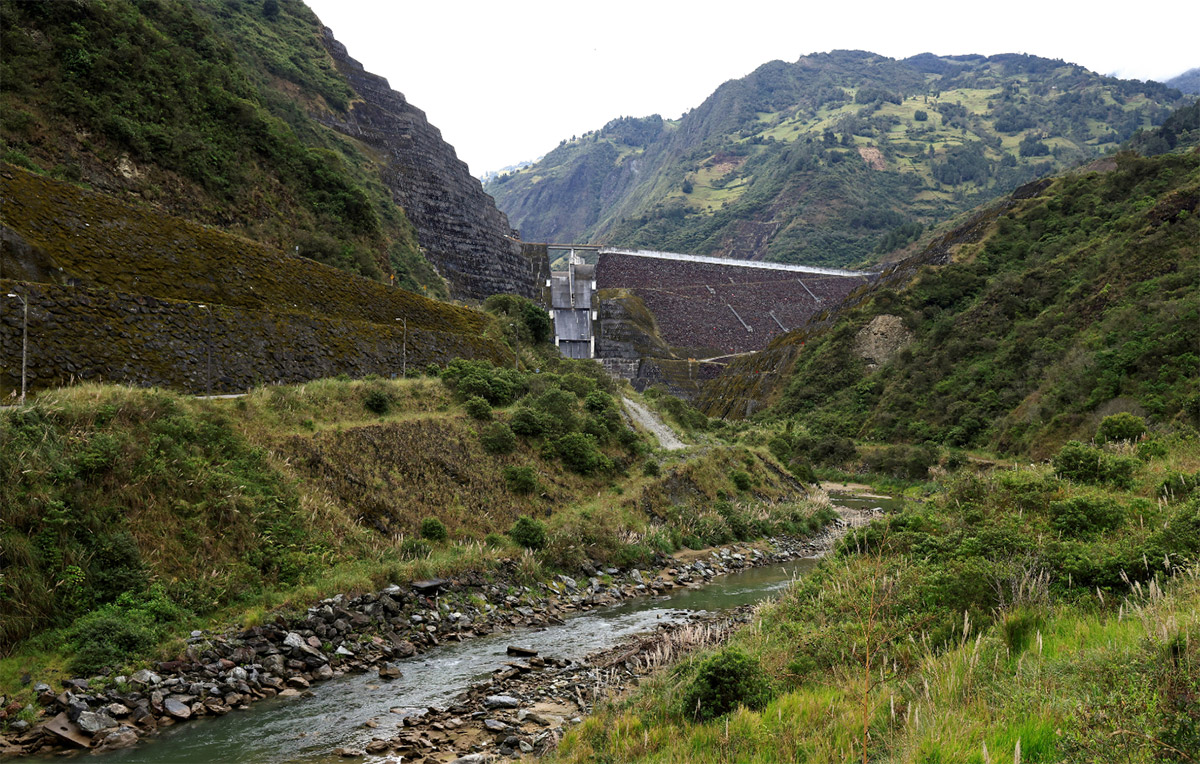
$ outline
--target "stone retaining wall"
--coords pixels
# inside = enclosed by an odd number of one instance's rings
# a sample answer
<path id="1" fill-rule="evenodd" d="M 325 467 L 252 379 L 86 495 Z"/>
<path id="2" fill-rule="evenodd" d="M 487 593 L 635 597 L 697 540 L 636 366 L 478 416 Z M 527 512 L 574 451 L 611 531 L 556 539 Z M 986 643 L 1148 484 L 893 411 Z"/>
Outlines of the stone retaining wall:
<path id="1" fill-rule="evenodd" d="M 301 313 L 270 312 L 213 304 L 205 304 L 88 288 L 0 280 L 0 295 L 15 291 L 29 300 L 28 388 L 32 391 L 83 379 L 139 386 L 162 386 L 198 393 L 238 392 L 260 383 L 291 383 L 344 374 L 357 378 L 371 373 L 387 376 L 399 374 L 406 360 L 408 369 L 421 369 L 431 363 L 443 364 L 456 357 L 502 360 L 504 351 L 493 341 L 482 336 L 409 327 L 406 335 L 401 323 L 383 324 L 339 318 L 323 318 Z M 20 389 L 22 317 L 20 300 L 0 296 L 0 398 L 7 399 Z"/>

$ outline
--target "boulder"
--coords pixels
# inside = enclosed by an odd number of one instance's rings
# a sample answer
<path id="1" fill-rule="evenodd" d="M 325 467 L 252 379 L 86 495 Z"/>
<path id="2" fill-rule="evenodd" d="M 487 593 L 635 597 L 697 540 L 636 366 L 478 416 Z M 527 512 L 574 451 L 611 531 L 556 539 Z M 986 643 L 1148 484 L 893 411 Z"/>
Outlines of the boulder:
<path id="1" fill-rule="evenodd" d="M 514 697 L 506 695 L 487 696 L 484 700 L 484 706 L 489 709 L 504 708 L 516 708 L 520 705 L 520 701 Z"/>
<path id="2" fill-rule="evenodd" d="M 164 711 L 170 716 L 180 720 L 185 720 L 190 718 L 192 714 L 191 708 L 186 704 L 174 698 L 166 698 L 163 703 Z"/>
<path id="3" fill-rule="evenodd" d="M 83 732 L 90 735 L 94 735 L 102 730 L 117 726 L 117 722 L 105 713 L 101 712 L 100 713 L 88 711 L 80 714 L 75 723 Z"/>
<path id="4" fill-rule="evenodd" d="M 134 728 L 123 725 L 106 733 L 96 746 L 96 751 L 105 751 L 118 750 L 133 747 L 138 741 L 139 737 L 138 733 Z"/>

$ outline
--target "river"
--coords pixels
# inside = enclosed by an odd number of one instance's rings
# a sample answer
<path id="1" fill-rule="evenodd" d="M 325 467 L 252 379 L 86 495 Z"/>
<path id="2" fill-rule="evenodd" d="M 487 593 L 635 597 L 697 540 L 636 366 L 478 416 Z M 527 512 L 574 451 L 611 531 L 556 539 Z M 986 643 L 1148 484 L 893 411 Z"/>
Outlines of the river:
<path id="1" fill-rule="evenodd" d="M 512 659 L 505 653 L 508 644 L 533 648 L 542 656 L 580 660 L 590 653 L 613 646 L 660 623 L 685 620 L 691 612 L 725 610 L 773 597 L 817 564 L 817 559 L 807 558 L 749 569 L 717 578 L 701 587 L 676 591 L 668 595 L 638 599 L 576 615 L 555 626 L 516 630 L 444 645 L 399 663 L 403 677 L 384 682 L 374 673 L 348 675 L 313 685 L 310 696 L 256 701 L 248 710 L 234 711 L 222 717 L 208 717 L 167 728 L 134 748 L 101 755 L 104 764 L 211 764 L 276 764 L 345 761 L 329 753 L 336 747 L 361 745 L 373 735 L 367 724 L 376 720 L 381 728 L 395 728 L 398 710 L 447 705 L 471 684 L 483 679 Z M 881 497 L 864 498 L 831 490 L 836 504 L 857 509 L 888 507 L 897 502 Z"/>

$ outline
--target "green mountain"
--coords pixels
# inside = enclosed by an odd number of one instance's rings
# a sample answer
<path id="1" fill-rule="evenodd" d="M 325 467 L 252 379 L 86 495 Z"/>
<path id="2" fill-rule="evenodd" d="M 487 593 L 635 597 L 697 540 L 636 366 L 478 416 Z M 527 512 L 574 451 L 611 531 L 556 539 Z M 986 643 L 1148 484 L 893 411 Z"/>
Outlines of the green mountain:
<path id="1" fill-rule="evenodd" d="M 1196 67 L 1185 72 L 1165 82 L 1169 86 L 1177 89 L 1185 93 L 1196 94 L 1200 94 L 1200 67 Z"/>
<path id="2" fill-rule="evenodd" d="M 139 1 L 31 3 L 3 0 L 0 8 L 0 160 L 145 204 L 352 272 L 439 296 L 482 298 L 497 292 L 531 293 L 535 282 L 506 221 L 435 127 L 384 80 L 364 71 L 301 0 Z"/>
<path id="3" fill-rule="evenodd" d="M 1020 55 L 942 57 L 927 53 L 899 61 L 860 50 L 808 55 L 793 63 L 771 61 L 743 79 L 728 82 L 679 120 L 620 118 L 593 132 L 563 143 L 534 165 L 491 180 L 486 187 L 526 240 L 599 242 L 622 246 L 822 265 L 862 264 L 912 242 L 926 227 L 1003 194 L 1031 180 L 1110 152 L 1138 129 L 1157 125 L 1187 98 L 1162 84 L 1109 79 L 1063 61 Z"/>
<path id="4" fill-rule="evenodd" d="M 1193 140 L 1191 148 L 1148 158 L 1126 151 L 1072 173 L 1026 185 L 1004 200 L 983 209 L 920 253 L 894 266 L 879 282 L 825 323 L 812 325 L 777 340 L 766 351 L 731 365 L 706 391 L 701 406 L 710 414 L 738 415 L 769 404 L 776 415 L 798 419 L 814 432 L 896 443 L 932 443 L 1044 456 L 1069 439 L 1089 439 L 1104 416 L 1127 411 L 1155 424 L 1200 425 L 1200 227 L 1200 155 Z M 1172 118 L 1172 126 L 1200 118 L 1200 103 Z M 1167 125 L 1150 136 L 1162 142 Z"/>

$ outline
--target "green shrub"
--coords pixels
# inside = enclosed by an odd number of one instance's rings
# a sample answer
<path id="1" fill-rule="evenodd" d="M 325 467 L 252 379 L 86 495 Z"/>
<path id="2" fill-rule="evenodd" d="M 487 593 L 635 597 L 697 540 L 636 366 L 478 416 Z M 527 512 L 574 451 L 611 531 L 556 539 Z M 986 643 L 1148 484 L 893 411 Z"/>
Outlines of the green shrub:
<path id="1" fill-rule="evenodd" d="M 528 465 L 523 466 L 506 466 L 503 470 L 503 476 L 508 490 L 517 494 L 531 494 L 537 490 L 538 485 L 534 468 Z"/>
<path id="2" fill-rule="evenodd" d="M 489 546 L 496 548 L 503 548 L 507 546 L 509 542 L 503 534 L 492 532 L 486 535 L 484 539 L 484 543 Z"/>
<path id="3" fill-rule="evenodd" d="M 661 473 L 660 465 L 655 461 L 651 459 L 646 461 L 643 465 L 643 475 L 650 477 L 658 477 Z"/>
<path id="4" fill-rule="evenodd" d="M 536 437 L 546 432 L 547 426 L 544 415 L 530 407 L 522 404 L 514 412 L 511 419 L 511 427 L 514 433 L 527 437 Z"/>
<path id="5" fill-rule="evenodd" d="M 1146 432 L 1145 421 L 1141 418 L 1127 412 L 1121 412 L 1104 418 L 1097 430 L 1095 438 L 1097 442 L 1102 443 L 1112 441 L 1130 441 L 1138 438 Z"/>
<path id="6" fill-rule="evenodd" d="M 1138 444 L 1136 452 L 1138 459 L 1145 462 L 1163 458 L 1167 456 L 1169 452 L 1167 447 L 1162 441 L 1155 439 L 1151 439 Z"/>
<path id="7" fill-rule="evenodd" d="M 374 389 L 367 392 L 363 404 L 368 411 L 381 416 L 387 413 L 391 409 L 392 401 L 391 396 L 383 390 L 378 389 Z"/>
<path id="8" fill-rule="evenodd" d="M 437 378 L 440 376 L 442 370 L 437 364 L 431 363 L 426 366 L 424 373 L 426 377 Z"/>
<path id="9" fill-rule="evenodd" d="M 615 411 L 616 405 L 612 396 L 605 392 L 600 390 L 593 390 L 588 392 L 584 400 L 584 405 L 585 409 L 594 414 L 600 414 L 609 411 Z"/>
<path id="10" fill-rule="evenodd" d="M 113 668 L 146 654 L 164 637 L 169 624 L 179 620 L 185 615 L 185 611 L 171 601 L 160 586 L 155 585 L 146 590 L 124 593 L 114 602 L 77 619 L 67 631 L 67 641 L 73 652 L 68 668 L 77 675 L 94 675 L 106 668 Z"/>
<path id="11" fill-rule="evenodd" d="M 570 469 L 580 474 L 587 475 L 607 471 L 611 466 L 611 462 L 598 450 L 594 436 L 583 433 L 573 432 L 565 435 L 555 441 L 555 450 L 565 465 Z"/>
<path id="12" fill-rule="evenodd" d="M 508 535 L 515 542 L 526 549 L 540 549 L 546 546 L 546 533 L 544 524 L 540 521 L 521 515 L 510 529 Z"/>
<path id="13" fill-rule="evenodd" d="M 401 544 L 399 552 L 402 558 L 413 560 L 427 558 L 432 552 L 432 548 L 427 541 L 417 538 L 406 538 Z"/>
<path id="14" fill-rule="evenodd" d="M 1053 465 L 1058 476 L 1079 482 L 1095 484 L 1109 484 L 1122 488 L 1128 488 L 1132 483 L 1132 477 L 1138 466 L 1137 460 L 1128 457 L 1110 456 L 1099 449 L 1076 441 L 1068 441 L 1053 458 Z"/>
<path id="15" fill-rule="evenodd" d="M 808 463 L 798 460 L 793 460 L 788 465 L 788 469 L 797 479 L 806 484 L 815 484 L 821 482 L 812 467 Z"/>
<path id="16" fill-rule="evenodd" d="M 482 397 L 478 396 L 470 396 L 464 403 L 464 407 L 469 416 L 477 420 L 484 421 L 489 421 L 492 417 L 492 408 L 488 401 Z"/>
<path id="17" fill-rule="evenodd" d="M 420 528 L 420 534 L 422 538 L 436 543 L 446 541 L 449 535 L 447 528 L 441 520 L 435 517 L 427 517 L 422 520 Z"/>
<path id="18" fill-rule="evenodd" d="M 729 473 L 731 481 L 739 491 L 746 491 L 750 489 L 752 485 L 752 479 L 748 472 L 741 470 L 734 470 Z"/>
<path id="19" fill-rule="evenodd" d="M 1123 522 L 1124 514 L 1119 506 L 1111 500 L 1078 496 L 1061 501 L 1051 502 L 1049 508 L 1054 527 L 1066 536 L 1079 537 L 1091 535 L 1097 532 L 1114 529 Z"/>
<path id="20" fill-rule="evenodd" d="M 743 705 L 752 710 L 761 710 L 771 698 L 771 691 L 766 675 L 758 661 L 737 647 L 727 647 L 703 660 L 698 668 L 695 676 L 682 697 L 683 711 L 685 715 L 698 721 L 707 721 L 724 715 Z"/>
<path id="21" fill-rule="evenodd" d="M 497 454 L 506 454 L 511 452 L 515 449 L 517 441 L 513 430 L 506 424 L 502 422 L 494 422 L 485 428 L 480 436 L 484 449 L 490 453 Z"/>

